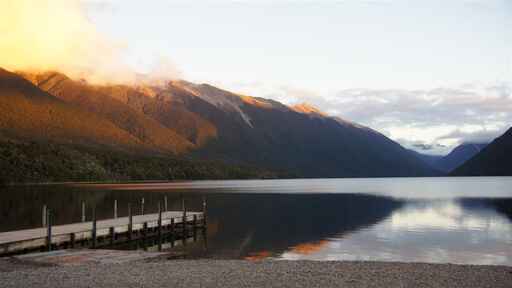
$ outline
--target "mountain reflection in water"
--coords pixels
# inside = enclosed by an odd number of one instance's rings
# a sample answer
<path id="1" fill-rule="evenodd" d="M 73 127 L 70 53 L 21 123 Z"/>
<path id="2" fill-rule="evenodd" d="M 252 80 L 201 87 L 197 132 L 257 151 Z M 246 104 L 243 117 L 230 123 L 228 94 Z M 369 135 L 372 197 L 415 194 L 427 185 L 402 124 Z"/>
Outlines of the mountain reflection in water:
<path id="1" fill-rule="evenodd" d="M 140 184 L 86 185 L 32 185 L 0 187 L 0 232 L 41 226 L 41 209 L 44 204 L 53 209 L 57 225 L 80 221 L 81 201 L 86 202 L 88 218 L 92 207 L 96 205 L 99 219 L 112 218 L 113 204 L 117 199 L 119 216 L 126 216 L 128 203 L 132 203 L 132 211 L 137 215 L 140 211 L 140 200 L 145 198 L 145 213 L 156 213 L 158 201 L 168 198 L 169 210 L 181 210 L 181 195 L 185 195 L 188 211 L 201 210 L 202 196 L 208 199 L 207 251 L 202 244 L 186 246 L 190 257 L 230 258 L 255 260 L 268 258 L 279 259 L 336 260 L 360 260 L 512 265 L 512 190 L 512 178 L 506 177 L 461 178 L 341 179 L 238 181 L 206 181 Z"/>
<path id="2" fill-rule="evenodd" d="M 477 199 L 421 201 L 408 203 L 395 211 L 386 219 L 371 227 L 366 227 L 348 235 L 336 235 L 328 239 L 328 243 L 323 243 L 321 248 L 316 250 L 312 253 L 298 253 L 293 247 L 278 257 L 283 259 L 332 260 L 358 260 L 447 263 L 512 265 L 512 225 L 507 215 L 497 212 L 494 204 L 499 202 Z"/>

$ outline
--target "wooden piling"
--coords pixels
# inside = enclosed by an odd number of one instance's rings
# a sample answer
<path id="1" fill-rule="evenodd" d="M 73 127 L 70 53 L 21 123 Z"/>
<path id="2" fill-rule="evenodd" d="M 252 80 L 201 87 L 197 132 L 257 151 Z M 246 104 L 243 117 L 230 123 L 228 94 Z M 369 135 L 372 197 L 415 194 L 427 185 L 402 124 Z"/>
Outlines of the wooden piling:
<path id="1" fill-rule="evenodd" d="M 182 233 L 183 245 L 186 245 L 187 231 L 187 225 L 186 214 L 185 212 L 182 220 Z"/>
<path id="2" fill-rule="evenodd" d="M 162 229 L 162 213 L 161 204 L 162 203 L 158 202 L 158 235 L 159 241 L 161 241 Z"/>
<path id="3" fill-rule="evenodd" d="M 171 218 L 170 230 L 171 244 L 172 249 L 174 246 L 174 242 L 175 238 L 174 235 L 174 230 L 175 222 L 174 218 Z"/>
<path id="4" fill-rule="evenodd" d="M 47 229 L 47 245 L 48 251 L 51 251 L 52 249 L 52 220 L 51 213 L 52 213 L 51 209 L 47 209 L 46 217 Z"/>
<path id="5" fill-rule="evenodd" d="M 143 224 L 143 232 L 142 230 L 143 235 L 143 239 L 146 240 L 148 231 L 148 224 L 149 223 L 145 222 Z"/>
<path id="6" fill-rule="evenodd" d="M 145 200 L 143 197 L 141 200 L 141 215 L 144 215 L 144 208 Z"/>
<path id="7" fill-rule="evenodd" d="M 202 208 L 203 218 L 203 226 L 206 227 L 207 225 L 207 207 L 206 196 L 203 196 L 203 204 L 202 206 L 203 210 Z"/>
<path id="8" fill-rule="evenodd" d="M 86 220 L 85 201 L 82 201 L 81 204 L 81 212 L 82 210 L 81 218 L 81 222 L 85 222 Z"/>
<path id="9" fill-rule="evenodd" d="M 161 204 L 162 203 L 158 202 L 158 251 L 161 251 L 162 249 L 162 209 Z"/>
<path id="10" fill-rule="evenodd" d="M 45 205 L 43 205 L 42 210 L 42 227 L 46 227 L 47 215 L 47 206 Z"/>
<path id="11" fill-rule="evenodd" d="M 96 208 L 94 205 L 92 212 L 92 248 L 96 248 L 97 240 L 97 225 L 96 212 Z"/>
<path id="12" fill-rule="evenodd" d="M 164 211 L 167 212 L 168 210 L 168 199 L 166 195 L 164 197 Z"/>
<path id="13" fill-rule="evenodd" d="M 113 245 L 115 241 L 115 227 L 111 227 L 109 228 L 110 240 L 110 245 Z"/>
<path id="14" fill-rule="evenodd" d="M 131 207 L 131 203 L 129 203 L 128 206 L 128 215 L 129 219 L 128 230 L 128 239 L 130 240 L 132 239 L 133 231 L 133 217 Z"/>
<path id="15" fill-rule="evenodd" d="M 71 233 L 70 236 L 70 248 L 74 248 L 75 246 L 75 233 Z"/>
<path id="16" fill-rule="evenodd" d="M 117 204 L 118 204 L 116 199 L 115 201 L 114 199 L 114 219 L 117 219 L 118 215 L 118 212 L 117 209 L 118 211 L 117 207 L 118 209 Z"/>
<path id="17" fill-rule="evenodd" d="M 197 216 L 195 213 L 193 216 L 193 237 L 194 243 L 197 239 Z"/>

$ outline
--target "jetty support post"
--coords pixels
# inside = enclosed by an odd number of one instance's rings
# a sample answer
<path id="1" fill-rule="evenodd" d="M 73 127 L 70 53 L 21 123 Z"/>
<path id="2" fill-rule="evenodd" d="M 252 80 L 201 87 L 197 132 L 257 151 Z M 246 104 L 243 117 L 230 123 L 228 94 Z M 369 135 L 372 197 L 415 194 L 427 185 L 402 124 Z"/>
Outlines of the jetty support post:
<path id="1" fill-rule="evenodd" d="M 141 215 L 144 215 L 144 208 L 145 200 L 143 197 L 141 200 Z"/>
<path id="2" fill-rule="evenodd" d="M 146 240 L 148 232 L 148 222 L 144 222 L 143 225 L 143 240 Z"/>
<path id="3" fill-rule="evenodd" d="M 158 250 L 161 251 L 162 247 L 162 207 L 161 202 L 158 202 Z"/>
<path id="4" fill-rule="evenodd" d="M 132 239 L 133 227 L 133 218 L 131 206 L 131 203 L 129 203 L 128 206 L 128 216 L 129 220 L 128 229 L 128 239 L 130 240 Z"/>
<path id="5" fill-rule="evenodd" d="M 118 215 L 118 205 L 117 205 L 118 203 L 116 198 L 114 201 L 114 219 L 117 219 Z"/>
<path id="6" fill-rule="evenodd" d="M 42 208 L 42 227 L 46 227 L 47 219 L 47 207 L 45 203 Z"/>
<path id="7" fill-rule="evenodd" d="M 187 231 L 187 216 L 186 212 L 187 212 L 186 208 L 185 201 L 184 197 L 182 195 L 182 208 L 183 212 L 182 221 L 182 230 L 183 244 L 186 245 Z"/>
<path id="8" fill-rule="evenodd" d="M 70 236 L 70 248 L 75 248 L 75 246 L 76 238 L 75 233 L 71 233 Z"/>
<path id="9" fill-rule="evenodd" d="M 96 212 L 96 208 L 97 207 L 93 206 L 92 215 L 92 248 L 96 248 L 97 240 L 97 225 Z"/>
<path id="10" fill-rule="evenodd" d="M 52 213 L 51 209 L 47 209 L 46 214 L 47 232 L 47 245 L 48 251 L 51 251 L 52 249 Z"/>
<path id="11" fill-rule="evenodd" d="M 115 241 L 115 227 L 111 227 L 109 228 L 110 240 L 110 245 L 113 245 Z"/>
<path id="12" fill-rule="evenodd" d="M 187 221 L 185 220 L 187 219 L 186 216 L 187 218 L 186 211 L 187 213 L 186 209 L 185 200 L 183 196 L 182 197 L 182 204 L 183 220 L 183 225 L 185 225 Z"/>
<path id="13" fill-rule="evenodd" d="M 170 231 L 170 236 L 171 248 L 175 247 L 174 246 L 174 242 L 175 238 L 174 231 L 175 222 L 174 218 L 171 218 Z"/>
<path id="14" fill-rule="evenodd" d="M 85 201 L 82 201 L 81 204 L 81 222 L 85 222 L 86 220 Z"/>
<path id="15" fill-rule="evenodd" d="M 202 206 L 203 220 L 203 227 L 206 228 L 207 224 L 207 207 L 206 196 L 203 196 Z"/>
<path id="16" fill-rule="evenodd" d="M 193 235 L 194 243 L 197 239 L 197 216 L 195 213 L 193 216 Z"/>

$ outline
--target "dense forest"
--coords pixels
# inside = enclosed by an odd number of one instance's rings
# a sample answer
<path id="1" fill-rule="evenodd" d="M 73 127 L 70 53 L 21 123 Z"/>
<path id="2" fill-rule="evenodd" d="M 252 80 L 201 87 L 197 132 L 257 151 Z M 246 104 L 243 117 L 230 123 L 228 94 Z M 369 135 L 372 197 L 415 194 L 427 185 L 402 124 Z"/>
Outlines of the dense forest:
<path id="1" fill-rule="evenodd" d="M 5 140 L 0 143 L 0 183 L 43 182 L 72 181 L 115 181 L 148 180 L 215 179 L 229 179 L 270 178 L 287 177 L 287 174 L 274 172 L 256 168 L 230 165 L 212 161 L 198 161 L 166 155 L 148 155 L 127 152 L 120 150 L 105 150 L 88 146 L 68 145 L 49 142 L 25 142 Z"/>

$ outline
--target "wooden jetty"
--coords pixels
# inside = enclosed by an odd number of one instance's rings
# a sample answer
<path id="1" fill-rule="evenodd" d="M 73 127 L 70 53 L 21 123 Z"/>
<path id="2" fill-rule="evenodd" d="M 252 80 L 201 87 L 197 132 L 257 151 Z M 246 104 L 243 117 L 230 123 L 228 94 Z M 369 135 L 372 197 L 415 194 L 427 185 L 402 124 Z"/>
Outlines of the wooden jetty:
<path id="1" fill-rule="evenodd" d="M 84 247 L 97 248 L 101 246 L 107 246 L 138 239 L 154 238 L 171 237 L 174 241 L 179 239 L 186 241 L 190 234 L 196 236 L 196 229 L 206 229 L 206 205 L 203 201 L 203 212 L 177 211 L 162 211 L 159 204 L 159 212 L 155 214 L 140 215 L 124 217 L 96 221 L 94 209 L 92 221 L 55 226 L 52 226 L 50 209 L 44 208 L 47 217 L 43 217 L 46 227 L 0 233 L 0 256 L 24 253 L 35 251 L 50 251 L 54 249 Z"/>

